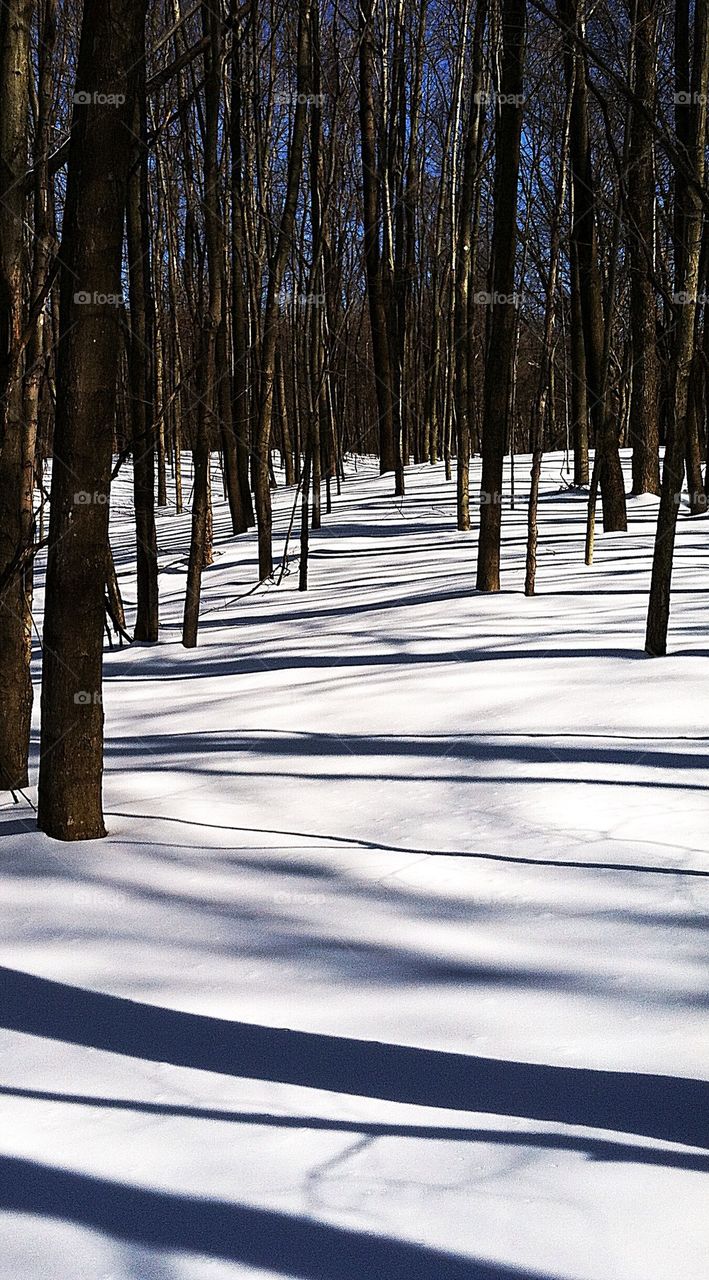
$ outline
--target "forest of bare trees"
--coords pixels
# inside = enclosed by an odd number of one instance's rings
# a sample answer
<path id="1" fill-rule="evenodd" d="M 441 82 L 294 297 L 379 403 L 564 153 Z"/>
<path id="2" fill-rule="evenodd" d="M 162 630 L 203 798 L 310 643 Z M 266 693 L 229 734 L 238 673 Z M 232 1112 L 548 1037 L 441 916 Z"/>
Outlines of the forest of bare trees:
<path id="1" fill-rule="evenodd" d="M 102 656 L 107 625 L 127 638 L 109 540 L 110 483 L 132 461 L 136 532 L 137 640 L 154 643 L 160 635 L 156 515 L 173 483 L 177 512 L 192 510 L 183 645 L 198 644 L 202 577 L 212 558 L 212 462 L 216 458 L 235 538 L 258 526 L 254 582 L 274 575 L 271 499 L 277 481 L 294 487 L 301 506 L 301 587 L 307 584 L 307 531 L 326 521 L 341 489 L 348 455 L 376 454 L 397 495 L 405 494 L 409 464 L 441 461 L 455 491 L 458 530 L 479 529 L 475 562 L 472 542 L 470 591 L 535 590 L 540 467 L 547 451 L 567 451 L 566 485 L 588 490 L 586 562 L 592 561 L 597 502 L 605 531 L 624 532 L 628 515 L 620 449 L 632 449 L 632 493 L 660 495 L 647 622 L 646 652 L 662 656 L 667 649 L 674 538 L 685 482 L 690 517 L 704 515 L 709 491 L 709 189 L 707 181 L 708 1 L 586 0 L 156 0 L 5 0 L 0 9 L 0 787 L 10 792 L 27 785 L 32 706 L 31 649 L 38 626 L 43 636 L 38 822 L 42 831 L 69 841 L 104 835 L 101 790 L 103 759 Z M 501 551 L 504 464 L 519 454 L 531 468 L 526 581 L 510 581 Z M 48 558 L 43 622 L 33 611 L 33 564 L 40 548 Z M 470 491 L 470 456 L 482 456 L 482 488 Z"/>

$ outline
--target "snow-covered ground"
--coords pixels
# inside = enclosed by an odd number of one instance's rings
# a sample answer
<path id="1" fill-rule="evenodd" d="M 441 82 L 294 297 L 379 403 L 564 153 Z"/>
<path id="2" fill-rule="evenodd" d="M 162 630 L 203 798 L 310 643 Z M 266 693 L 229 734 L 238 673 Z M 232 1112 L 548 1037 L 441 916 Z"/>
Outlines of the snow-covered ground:
<path id="1" fill-rule="evenodd" d="M 107 840 L 70 846 L 36 835 L 30 806 L 3 804 L 0 821 L 0 1276 L 18 1280 L 220 1280 L 227 1277 L 303 1277 L 307 1280 L 703 1280 L 707 1273 L 709 1132 L 706 936 L 709 876 L 707 519 L 680 518 L 669 658 L 651 661 L 642 651 L 656 501 L 632 500 L 628 534 L 598 535 L 594 567 L 583 567 L 584 500 L 560 490 L 560 456 L 545 460 L 537 598 L 522 596 L 528 466 L 517 463 L 517 511 L 505 510 L 504 592 L 493 598 L 474 593 L 476 536 L 454 531 L 454 491 L 439 468 L 412 468 L 402 501 L 368 461 L 353 467 L 323 531 L 313 535 L 309 593 L 297 593 L 297 571 L 254 592 L 255 537 L 228 538 L 225 504 L 216 504 L 217 560 L 205 574 L 199 648 L 186 652 L 179 643 L 190 517 L 160 513 L 162 640 L 105 655 Z M 116 483 L 112 540 L 126 601 L 134 599 L 128 474 Z M 294 492 L 276 493 L 277 547 L 281 547 Z"/>

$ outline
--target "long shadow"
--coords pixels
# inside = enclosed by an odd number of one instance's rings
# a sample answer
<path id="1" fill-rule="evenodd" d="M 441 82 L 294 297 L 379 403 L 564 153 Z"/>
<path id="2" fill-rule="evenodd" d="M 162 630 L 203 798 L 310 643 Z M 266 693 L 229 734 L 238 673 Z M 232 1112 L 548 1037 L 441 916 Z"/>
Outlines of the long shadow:
<path id="1" fill-rule="evenodd" d="M 677 1168 L 690 1171 L 709 1172 L 709 1155 L 667 1148 L 648 1147 L 571 1134 L 513 1130 L 486 1129 L 346 1120 L 304 1115 L 290 1116 L 267 1113 L 249 1112 L 87 1095 L 78 1095 L 0 1085 L 0 1096 L 146 1114 L 271 1128 L 350 1133 L 373 1138 L 398 1138 L 488 1144 L 579 1152 L 595 1162 L 628 1163 Z"/>
<path id="2" fill-rule="evenodd" d="M 142 736 L 135 746 L 155 758 L 187 751 L 208 755 L 221 748 L 237 754 L 278 755 L 290 758 L 315 758 L 369 757 L 425 759 L 492 763 L 548 764 L 550 757 L 560 764 L 606 764 L 661 770 L 709 770 L 705 739 L 678 739 L 701 744 L 695 750 L 683 751 L 648 745 L 651 740 L 639 738 L 621 740 L 624 744 L 600 746 L 592 742 L 583 742 L 586 735 L 549 735 L 544 743 L 542 734 L 510 734 L 402 735 L 294 732 L 235 732 L 232 727 L 213 731 L 192 731 Z M 115 750 L 124 751 L 124 742 L 119 742 Z M 628 785 L 629 779 L 621 779 L 621 785 Z M 574 736 L 582 741 L 568 742 Z M 558 736 L 568 740 L 559 743 Z"/>
<path id="3" fill-rule="evenodd" d="M 540 1274 L 453 1254 L 406 1241 L 365 1233 L 267 1209 L 140 1188 L 56 1168 L 17 1158 L 1 1157 L 0 1162 L 0 1208 L 79 1224 L 134 1244 L 177 1251 L 187 1251 L 249 1265 L 303 1280 L 552 1280 Z"/>
<path id="4" fill-rule="evenodd" d="M 697 783 L 655 781 L 650 779 L 599 778 L 547 777 L 530 774 L 487 774 L 480 776 L 438 773 L 433 776 L 397 773 L 382 771 L 377 774 L 377 781 L 384 783 L 405 783 L 412 784 L 418 782 L 473 786 L 485 785 L 512 786 L 519 784 L 536 785 L 602 786 L 628 790 L 637 789 L 666 790 L 707 793 L 709 786 Z M 343 781 L 370 781 L 346 769 L 322 771 L 315 770 L 307 771 L 278 769 L 278 778 L 306 781 L 313 780 L 324 782 Z M 243 770 L 242 777 L 273 777 L 273 769 L 257 770 L 252 768 Z M 134 751 L 123 741 L 118 749 L 122 759 L 131 754 L 144 755 L 143 747 Z M 223 776 L 224 770 L 218 767 L 212 768 L 202 767 L 195 770 L 203 775 Z M 156 771 L 170 772 L 170 765 L 161 765 L 152 759 L 149 766 Z M 340 760 L 347 760 L 343 752 Z"/>
<path id="5" fill-rule="evenodd" d="M 8 1029 L 139 1058 L 248 1078 L 293 1084 L 335 1092 L 445 1108 L 560 1122 L 640 1135 L 697 1146 L 709 1146 L 709 1083 L 688 1078 L 562 1067 L 510 1061 L 240 1023 L 140 1003 L 63 984 L 0 967 L 0 1024 Z"/>
<path id="6" fill-rule="evenodd" d="M 411 783 L 424 780 L 421 776 L 393 772 L 389 763 L 399 757 L 508 764 L 512 762 L 548 765 L 551 758 L 557 764 L 606 764 L 658 770 L 682 769 L 705 770 L 708 766 L 704 755 L 667 751 L 567 746 L 542 746 L 536 743 L 500 742 L 456 739 L 434 742 L 410 737 L 318 734 L 268 735 L 238 734 L 229 729 L 214 733 L 196 732 L 150 735 L 136 742 L 119 739 L 108 745 L 106 758 L 119 757 L 122 764 L 131 756 L 149 756 L 152 768 L 168 773 L 182 755 L 192 762 L 196 753 L 203 762 L 198 772 L 218 775 L 225 770 L 218 762 L 219 753 L 251 756 L 281 754 L 297 762 L 301 757 L 335 762 L 326 770 L 311 771 L 278 769 L 280 777 L 329 781 L 336 779 L 357 780 L 357 773 L 342 763 L 359 756 L 381 758 L 388 763 L 377 772 L 380 781 Z M 673 790 L 685 792 L 706 792 L 709 788 L 702 782 L 659 780 L 651 775 L 628 777 L 563 777 L 564 785 Z M 559 778 L 541 775 L 512 773 L 507 770 L 497 773 L 435 773 L 434 782 L 459 785 L 558 785 Z M 259 776 L 253 766 L 246 770 L 250 776 Z"/>
<path id="7" fill-rule="evenodd" d="M 140 677 L 161 677 L 173 680 L 203 678 L 213 675 L 259 674 L 265 670 L 270 672 L 314 669 L 326 674 L 333 669 L 378 667 L 465 664 L 524 659 L 563 659 L 576 661 L 587 656 L 599 661 L 610 658 L 620 658 L 631 661 L 652 661 L 642 649 L 595 646 L 504 649 L 466 649 L 432 652 L 384 652 L 376 653 L 357 651 L 349 653 L 271 653 L 263 657 L 237 657 L 229 650 L 222 658 L 199 656 L 187 659 L 180 656 L 179 664 L 165 672 L 165 657 L 144 660 L 140 666 Z M 121 664 L 120 655 L 107 667 L 106 676 L 123 677 L 134 674 L 134 664 Z"/>
<path id="8" fill-rule="evenodd" d="M 371 841 L 353 836 L 341 836 L 325 833 L 266 828 L 255 828 L 203 822 L 161 814 L 130 813 L 105 810 L 105 816 L 135 819 L 142 821 L 168 822 L 189 826 L 197 826 L 205 829 L 264 834 L 294 837 L 314 842 L 318 841 L 347 847 L 424 856 L 465 858 L 516 865 L 543 866 L 579 870 L 592 870 L 709 878 L 709 872 L 697 868 L 657 867 L 628 863 L 610 863 L 576 860 L 546 859 L 535 856 L 530 857 L 487 853 L 481 851 L 459 850 L 445 850 L 394 845 L 379 841 Z"/>
<path id="9" fill-rule="evenodd" d="M 451 773 L 437 773 L 433 775 L 379 771 L 375 777 L 376 782 L 414 785 L 421 782 L 461 786 L 480 786 L 513 787 L 517 785 L 545 786 L 606 787 L 629 790 L 657 790 L 707 794 L 709 785 L 699 783 L 654 781 L 650 779 L 547 777 L 530 773 L 520 774 L 491 773 L 477 776 Z M 278 778 L 302 782 L 314 781 L 331 783 L 339 781 L 370 784 L 372 780 L 368 775 L 359 775 L 344 767 L 338 770 L 334 767 L 327 770 L 278 769 Z M 193 772 L 200 776 L 217 778 L 232 777 L 237 770 L 220 762 L 210 764 L 191 765 Z M 142 757 L 146 754 L 142 744 L 136 748 L 124 740 L 116 744 L 113 754 L 117 754 L 124 763 L 129 756 Z M 251 778 L 274 778 L 273 768 L 256 769 L 248 767 L 238 771 L 241 780 Z M 153 758 L 148 766 L 155 772 L 170 773 L 173 767 L 168 763 L 161 764 Z M 209 761 L 209 754 L 204 752 L 201 759 Z M 339 761 L 347 761 L 344 752 Z"/>

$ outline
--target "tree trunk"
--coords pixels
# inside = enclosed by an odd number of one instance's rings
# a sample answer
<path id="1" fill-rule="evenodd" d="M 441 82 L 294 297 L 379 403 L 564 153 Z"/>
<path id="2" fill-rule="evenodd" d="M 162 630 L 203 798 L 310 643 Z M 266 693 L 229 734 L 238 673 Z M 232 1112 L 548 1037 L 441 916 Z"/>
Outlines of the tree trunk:
<path id="1" fill-rule="evenodd" d="M 221 25 L 218 12 L 208 3 L 202 3 L 202 27 L 209 44 L 206 54 L 204 132 L 204 199 L 205 239 L 208 275 L 208 299 L 206 313 L 202 317 L 199 357 L 197 363 L 197 417 L 193 453 L 193 498 L 191 539 L 184 613 L 182 643 L 189 649 L 197 644 L 202 570 L 212 562 L 211 459 L 210 429 L 219 403 L 216 381 L 217 342 L 223 319 L 223 276 L 218 193 L 218 139 L 219 129 Z"/>
<path id="2" fill-rule="evenodd" d="M 616 428 L 608 401 L 604 364 L 605 322 L 595 220 L 596 197 L 592 171 L 588 123 L 586 61 L 576 42 L 583 29 L 578 0 L 557 0 L 557 7 L 565 29 L 565 51 L 564 60 L 567 85 L 573 83 L 573 95 L 571 125 L 571 147 L 573 190 L 573 233 L 578 262 L 585 357 L 585 373 L 589 391 L 591 416 L 595 432 L 595 446 L 599 459 L 599 474 L 605 531 L 626 530 L 627 522 L 624 486 Z"/>
<path id="3" fill-rule="evenodd" d="M 256 445 L 255 490 L 258 530 L 259 581 L 269 578 L 273 570 L 272 545 L 272 517 L 269 470 L 271 426 L 273 404 L 275 356 L 278 328 L 279 294 L 288 257 L 292 244 L 302 165 L 302 158 L 307 119 L 307 103 L 310 72 L 310 52 L 311 0 L 299 0 L 297 71 L 297 99 L 290 143 L 285 198 L 278 231 L 276 246 L 269 265 L 268 287 L 261 348 L 258 428 Z"/>
<path id="4" fill-rule="evenodd" d="M 632 493 L 660 493 L 659 449 L 659 400 L 660 372 L 657 345 L 656 305 L 652 280 L 655 216 L 655 177 L 653 133 L 647 118 L 631 106 L 631 135 L 629 159 L 631 174 L 627 194 L 631 222 L 630 247 L 630 313 L 633 365 L 629 428 L 629 442 L 632 448 Z M 655 111 L 656 79 L 658 0 L 636 0 L 634 41 L 635 45 L 635 94 L 650 112 Z"/>
<path id="5" fill-rule="evenodd" d="M 480 179 L 477 173 L 480 126 L 482 116 L 483 42 L 488 0 L 477 0 L 473 38 L 472 71 L 464 146 L 455 277 L 454 329 L 457 495 L 457 528 L 464 531 L 470 529 L 469 484 L 469 464 L 471 441 L 470 409 L 472 401 L 469 384 L 472 377 L 470 345 L 467 340 L 473 242 L 477 236 L 477 225 L 473 220 L 476 192 Z"/>
<path id="6" fill-rule="evenodd" d="M 85 0 L 70 147 L 61 259 L 61 338 L 58 355 L 57 394 L 45 611 L 38 819 L 40 830 L 56 838 L 69 840 L 98 838 L 105 834 L 102 807 L 103 739 L 102 664 L 110 478 L 118 361 L 122 239 L 133 122 L 145 16 L 145 0 L 115 0 L 109 7 L 100 0 Z M 119 107 L 110 98 L 118 92 L 125 98 Z"/>
<path id="7" fill-rule="evenodd" d="M 141 66 L 133 130 L 134 146 L 128 185 L 126 226 L 127 232 L 130 311 L 130 334 L 128 351 L 131 412 L 134 499 L 136 531 L 137 610 L 134 635 L 136 640 L 154 642 L 158 640 L 158 569 L 155 506 L 154 360 L 155 314 L 152 287 L 148 198 L 148 162 L 144 72 L 144 59 Z"/>
<path id="8" fill-rule="evenodd" d="M 528 528 L 525 585 L 525 596 L 534 595 L 536 578 L 538 535 L 538 499 L 543 455 L 546 408 L 550 390 L 552 363 L 552 345 L 561 238 L 561 223 L 566 199 L 569 140 L 573 91 L 572 86 L 567 86 L 567 97 L 564 113 L 560 158 L 551 228 L 544 325 L 537 389 L 532 411 L 532 445 L 533 455 L 528 513 Z"/>
<path id="9" fill-rule="evenodd" d="M 485 373 L 485 415 L 483 423 L 482 454 L 481 507 L 476 589 L 495 592 L 500 590 L 500 553 L 503 465 L 509 418 L 510 386 L 515 337 L 515 263 L 517 207 L 526 29 L 526 0 L 502 0 L 502 50 L 501 97 L 496 124 L 496 140 L 491 284 L 492 292 L 488 346 Z"/>
<path id="10" fill-rule="evenodd" d="M 25 179 L 28 156 L 28 110 L 31 67 L 30 38 L 34 5 L 27 0 L 13 0 L 0 9 L 0 249 L 0 515 L 0 574 L 5 582 L 0 592 L 0 790 L 26 785 L 33 694 L 30 673 L 31 641 L 31 548 L 33 537 L 32 503 L 34 466 L 34 443 L 24 424 L 22 338 L 24 319 L 23 280 L 24 266 Z"/>
<path id="11" fill-rule="evenodd" d="M 392 373 L 389 344 L 386 303 L 383 293 L 382 269 L 379 239 L 379 211 L 374 100 L 374 0 L 362 0 L 360 7 L 359 82 L 359 102 L 363 190 L 364 250 L 378 419 L 380 470 L 382 474 L 396 470 L 396 452 L 394 430 Z"/>
<path id="12" fill-rule="evenodd" d="M 238 471 L 243 514 L 247 529 L 255 523 L 249 476 L 249 461 L 251 446 L 251 421 L 248 370 L 249 353 L 248 334 L 248 312 L 245 276 L 244 198 L 241 111 L 241 38 L 237 16 L 238 0 L 232 0 L 233 37 L 231 63 L 231 122 L 230 135 L 232 206 L 231 234 L 232 246 L 231 260 L 232 308 L 231 323 L 232 345 L 232 421 L 237 447 Z"/>
<path id="13" fill-rule="evenodd" d="M 586 361 L 583 330 L 580 275 L 575 242 L 572 234 L 570 245 L 570 317 L 571 395 L 572 433 L 574 457 L 574 487 L 583 487 L 589 483 L 589 428 L 588 389 L 586 377 Z"/>
<path id="14" fill-rule="evenodd" d="M 678 245 L 682 267 L 680 296 L 676 299 L 677 321 L 672 365 L 673 371 L 671 418 L 669 422 L 653 561 L 646 636 L 646 651 L 655 657 L 666 654 L 675 535 L 684 474 L 689 392 L 695 333 L 696 297 L 698 286 L 703 212 L 699 193 L 705 178 L 705 147 L 709 77 L 709 0 L 696 0 L 694 24 L 694 59 L 691 78 L 692 103 L 687 129 L 687 154 L 696 186 L 684 181 L 676 186 L 677 198 L 681 198 L 681 209 L 677 210 Z M 678 24 L 689 22 L 689 0 L 678 0 Z M 677 112 L 683 111 L 683 105 L 678 104 Z"/>
<path id="15" fill-rule="evenodd" d="M 688 508 L 690 516 L 705 514 L 707 506 L 703 480 L 701 461 L 700 420 L 702 409 L 701 384 L 702 372 L 701 365 L 702 357 L 699 345 L 700 339 L 697 321 L 695 317 L 695 340 L 689 379 L 686 447 L 685 458 L 688 494 Z"/>

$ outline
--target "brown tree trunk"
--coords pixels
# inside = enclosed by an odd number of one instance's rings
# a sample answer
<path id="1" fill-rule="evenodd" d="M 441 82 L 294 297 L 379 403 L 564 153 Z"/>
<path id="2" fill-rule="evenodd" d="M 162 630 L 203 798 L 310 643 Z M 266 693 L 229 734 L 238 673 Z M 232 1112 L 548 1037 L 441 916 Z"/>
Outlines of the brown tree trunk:
<path id="1" fill-rule="evenodd" d="M 591 161 L 588 121 L 586 61 L 576 42 L 583 29 L 578 0 L 557 0 L 557 6 L 565 31 L 565 70 L 567 85 L 573 83 L 573 95 L 571 125 L 571 145 L 573 192 L 573 233 L 578 261 L 585 356 L 585 371 L 589 392 L 591 417 L 594 427 L 605 531 L 626 530 L 627 522 L 623 475 L 620 460 L 617 432 L 608 401 L 604 364 L 605 323 L 595 221 L 596 200 Z"/>
<path id="2" fill-rule="evenodd" d="M 272 409 L 273 405 L 275 356 L 278 328 L 279 293 L 293 237 L 307 119 L 307 103 L 310 73 L 310 50 L 311 0 L 299 0 L 297 71 L 297 99 L 290 143 L 285 197 L 275 249 L 271 259 L 268 276 L 268 287 L 261 349 L 258 428 L 256 445 L 255 490 L 258 529 L 259 581 L 269 578 L 273 570 L 272 543 L 272 516 L 269 468 Z"/>
<path id="3" fill-rule="evenodd" d="M 656 307 L 652 278 L 655 214 L 655 172 L 652 130 L 646 116 L 631 107 L 632 117 L 629 161 L 631 173 L 627 194 L 631 222 L 630 245 L 630 314 L 633 366 L 629 427 L 629 443 L 632 449 L 632 494 L 660 493 L 659 448 L 659 402 L 660 372 L 657 345 Z M 635 94 L 650 111 L 655 110 L 658 0 L 636 0 L 635 21 Z"/>
<path id="4" fill-rule="evenodd" d="M 251 405 L 248 374 L 249 353 L 248 330 L 248 306 L 246 286 L 246 253 L 244 227 L 244 202 L 241 85 L 241 35 L 236 11 L 240 7 L 237 0 L 232 0 L 233 38 L 231 60 L 231 117 L 230 140 L 232 202 L 231 237 L 231 275 L 232 395 L 232 419 L 237 448 L 238 469 L 242 506 L 247 527 L 252 527 L 255 520 L 249 474 L 249 462 L 251 451 Z"/>
<path id="5" fill-rule="evenodd" d="M 538 536 L 538 500 L 543 456 L 546 409 L 551 386 L 552 346 L 561 238 L 561 223 L 566 199 L 569 140 L 573 87 L 567 85 L 567 98 L 565 106 L 561 142 L 561 150 L 550 236 L 549 259 L 545 305 L 545 316 L 536 395 L 532 410 L 532 448 L 533 454 L 528 512 L 528 530 L 525 581 L 525 596 L 534 595 L 536 579 Z"/>
<path id="6" fill-rule="evenodd" d="M 276 353 L 276 379 L 278 399 L 278 408 L 281 427 L 283 458 L 286 485 L 290 486 L 296 483 L 296 479 L 293 456 L 293 448 L 289 422 L 286 386 L 282 344 L 279 342 Z"/>
<path id="7" fill-rule="evenodd" d="M 212 528 L 210 464 L 211 452 L 210 431 L 219 402 L 216 381 L 217 342 L 223 319 L 223 276 L 218 195 L 218 140 L 219 126 L 221 25 L 218 12 L 207 2 L 202 7 L 202 27 L 209 44 L 206 54 L 204 132 L 204 202 L 205 236 L 208 278 L 208 303 L 202 321 L 196 376 L 197 386 L 196 426 L 193 447 L 193 498 L 191 539 L 184 613 L 182 643 L 189 649 L 197 644 L 202 571 L 212 560 Z"/>
<path id="8" fill-rule="evenodd" d="M 646 635 L 646 651 L 655 657 L 666 654 L 675 535 L 684 474 L 690 378 L 693 355 L 703 213 L 700 195 L 705 176 L 705 146 L 709 81 L 709 0 L 696 0 L 694 23 L 694 59 L 690 83 L 692 104 L 686 128 L 688 158 L 696 185 L 684 181 L 676 183 L 676 196 L 681 206 L 677 211 L 678 247 L 682 271 L 677 308 L 676 331 L 672 364 L 672 404 L 665 455 L 652 572 Z M 689 25 L 689 0 L 678 0 L 677 29 Z M 682 113 L 683 105 L 678 104 L 677 111 Z"/>
<path id="9" fill-rule="evenodd" d="M 102 666 L 109 495 L 120 335 L 118 298 L 121 281 L 121 251 L 133 122 L 145 16 L 145 0 L 115 0 L 109 7 L 100 0 L 85 0 L 69 158 L 61 260 L 61 338 L 58 355 L 57 394 L 45 611 L 38 822 L 45 834 L 68 840 L 97 838 L 105 834 L 102 807 L 103 739 Z M 119 92 L 125 101 L 118 107 L 111 98 Z"/>
<path id="10" fill-rule="evenodd" d="M 33 6 L 28 0 L 14 0 L 0 9 L 0 277 L 0 573 L 4 582 L 0 590 L 0 791 L 26 784 L 33 693 L 30 672 L 31 640 L 31 558 L 33 534 L 32 505 L 34 465 L 34 444 L 24 422 L 22 332 L 24 321 L 23 276 L 24 264 L 25 179 L 28 157 L 28 112 L 31 65 L 30 40 Z"/>
<path id="11" fill-rule="evenodd" d="M 456 264 L 454 311 L 454 330 L 457 496 L 457 528 L 464 531 L 470 529 L 469 482 L 469 464 L 471 441 L 470 411 L 472 400 L 470 386 L 472 371 L 470 364 L 471 351 L 467 333 L 470 313 L 469 296 L 471 277 L 471 263 L 474 258 L 473 243 L 477 235 L 477 225 L 473 220 L 476 196 L 479 138 L 482 114 L 483 42 L 488 0 L 477 0 L 472 53 L 472 70 L 464 146 Z"/>
<path id="12" fill-rule="evenodd" d="M 688 396 L 687 430 L 685 460 L 688 492 L 688 508 L 690 515 L 700 515 L 706 512 L 707 506 L 703 480 L 701 461 L 700 420 L 702 407 L 701 392 L 701 351 L 697 345 L 699 341 L 698 325 L 695 320 L 695 347 L 691 363 Z"/>
<path id="13" fill-rule="evenodd" d="M 147 124 L 145 110 L 144 59 L 141 66 L 133 129 L 134 147 L 128 184 L 126 221 L 128 256 L 130 314 L 130 332 L 128 352 L 131 411 L 131 435 L 136 536 L 137 611 L 134 635 L 136 640 L 154 642 L 158 640 L 158 569 L 155 506 L 154 358 L 155 314 L 152 290 L 148 188 Z"/>
<path id="14" fill-rule="evenodd" d="M 363 189 L 364 250 L 378 419 L 380 470 L 382 474 L 396 470 L 397 459 L 395 442 L 392 375 L 386 304 L 383 287 L 379 232 L 378 174 L 374 101 L 374 0 L 362 0 L 360 7 L 359 84 L 359 103 Z"/>
<path id="15" fill-rule="evenodd" d="M 483 421 L 481 503 L 476 589 L 483 591 L 500 591 L 500 571 L 501 506 L 504 452 L 508 431 L 511 377 L 515 338 L 515 260 L 517 207 L 526 29 L 526 0 L 502 0 L 502 67 L 500 91 L 502 102 L 497 111 L 491 284 L 492 296 L 485 374 L 485 416 Z"/>
<path id="16" fill-rule="evenodd" d="M 575 242 L 572 234 L 570 245 L 570 341 L 571 367 L 571 406 L 574 461 L 574 487 L 581 487 L 589 484 L 589 427 L 588 390 L 586 376 L 586 361 L 583 330 L 580 275 Z"/>

